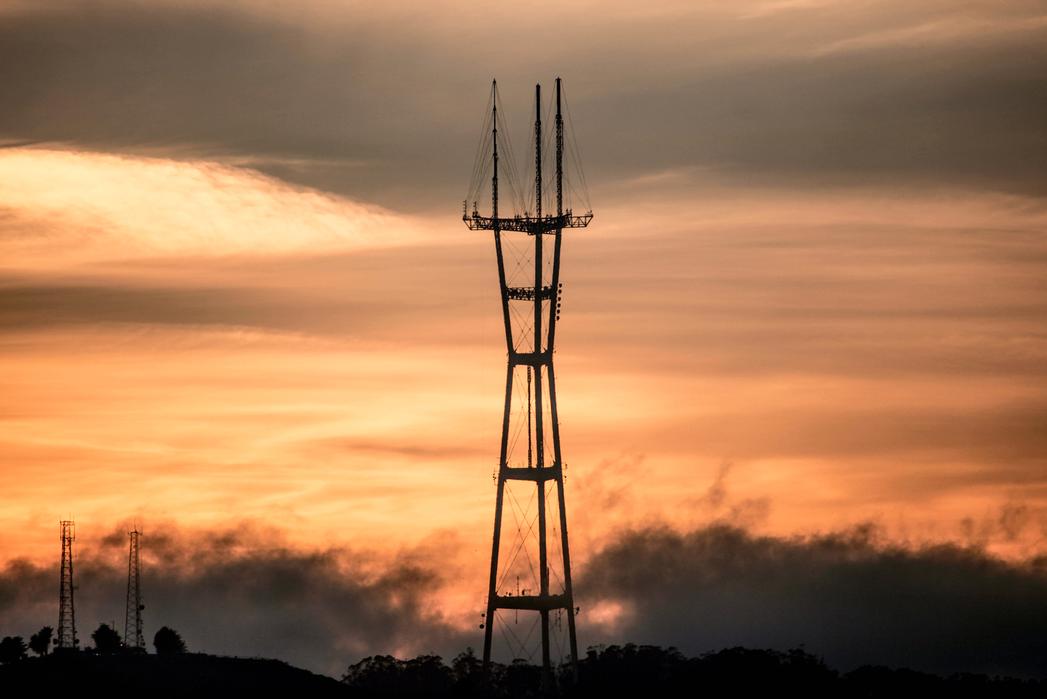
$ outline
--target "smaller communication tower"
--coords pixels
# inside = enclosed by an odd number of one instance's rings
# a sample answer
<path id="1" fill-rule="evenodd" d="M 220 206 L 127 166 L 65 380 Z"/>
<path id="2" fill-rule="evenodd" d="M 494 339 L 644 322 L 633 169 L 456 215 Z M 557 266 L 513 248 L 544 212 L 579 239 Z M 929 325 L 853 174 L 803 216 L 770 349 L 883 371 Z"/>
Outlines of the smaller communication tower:
<path id="1" fill-rule="evenodd" d="M 136 526 L 129 533 L 130 542 L 129 546 L 128 575 L 125 614 L 124 643 L 127 648 L 141 651 L 145 650 L 142 615 L 144 608 L 141 597 L 139 545 L 141 533 Z"/>
<path id="2" fill-rule="evenodd" d="M 75 539 L 75 523 L 69 519 L 60 521 L 62 548 L 60 578 L 59 615 L 57 639 L 57 648 L 64 651 L 78 649 L 78 641 L 75 624 L 75 617 L 73 563 L 73 543 Z"/>

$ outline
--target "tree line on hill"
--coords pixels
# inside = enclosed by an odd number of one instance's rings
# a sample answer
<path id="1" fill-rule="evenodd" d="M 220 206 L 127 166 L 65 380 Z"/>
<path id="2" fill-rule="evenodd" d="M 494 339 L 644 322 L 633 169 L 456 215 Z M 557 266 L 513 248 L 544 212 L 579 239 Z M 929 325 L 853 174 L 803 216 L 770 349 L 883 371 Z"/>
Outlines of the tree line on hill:
<path id="1" fill-rule="evenodd" d="M 208 693 L 226 687 L 245 687 L 248 680 L 268 686 L 279 680 L 288 691 L 309 687 L 327 694 L 361 698 L 408 697 L 518 699 L 545 696 L 581 699 L 641 693 L 661 697 L 692 697 L 697 693 L 743 696 L 795 694 L 809 698 L 896 699 L 900 696 L 948 696 L 952 698 L 1029 699 L 1047 696 L 1047 679 L 1020 679 L 980 674 L 937 675 L 906 669 L 866 666 L 842 674 L 826 665 L 825 661 L 801 648 L 783 651 L 734 647 L 689 658 L 674 648 L 633 644 L 591 647 L 579 661 L 576 674 L 567 663 L 556 667 L 553 676 L 545 681 L 541 668 L 525 660 L 493 664 L 488 674 L 471 648 L 459 654 L 448 664 L 438 655 L 423 655 L 404 661 L 388 655 L 370 656 L 348 667 L 339 684 L 327 678 L 330 686 L 315 684 L 323 679 L 302 670 L 300 676 L 277 672 L 269 666 L 267 680 L 237 665 L 251 661 L 186 653 L 185 643 L 174 629 L 163 627 L 153 638 L 158 657 L 129 652 L 120 644 L 117 632 L 104 623 L 91 635 L 96 645 L 83 653 L 73 654 L 46 669 L 48 681 L 59 681 L 64 666 L 72 667 L 68 674 L 78 683 L 84 680 L 85 667 L 97 668 L 98 682 L 138 682 L 143 687 L 175 682 L 170 673 L 173 666 L 180 680 Z M 7 670 L 37 671 L 5 676 L 9 680 L 21 678 L 31 685 L 40 681 L 41 664 L 26 660 L 27 648 L 40 656 L 48 655 L 53 634 L 47 626 L 25 643 L 22 638 L 9 636 L 0 641 L 0 659 Z M 148 659 L 166 664 L 140 664 Z"/>
<path id="2" fill-rule="evenodd" d="M 22 636 L 7 636 L 0 639 L 0 663 L 5 664 L 21 661 L 27 657 L 30 650 L 39 658 L 50 654 L 52 644 L 57 645 L 52 626 L 45 626 L 32 635 L 27 644 Z M 144 652 L 145 649 L 136 649 L 125 646 L 119 633 L 108 624 L 103 623 L 90 635 L 95 645 L 84 652 L 100 654 L 113 654 L 125 652 Z M 164 625 L 154 634 L 153 645 L 157 654 L 162 655 L 185 653 L 187 649 L 185 642 L 177 631 Z"/>
<path id="3" fill-rule="evenodd" d="M 469 648 L 447 664 L 437 655 L 424 655 L 404 661 L 390 656 L 371 656 L 349 666 L 341 681 L 362 697 L 534 697 L 553 694 L 569 698 L 624 696 L 693 697 L 697 691 L 711 695 L 772 696 L 795 692 L 805 697 L 849 697 L 862 698 L 912 696 L 988 697 L 1005 699 L 1047 696 L 1047 681 L 971 674 L 954 674 L 947 677 L 905 669 L 868 665 L 842 674 L 826 665 L 824 660 L 800 648 L 784 652 L 736 647 L 689 658 L 674 648 L 631 644 L 592 647 L 578 663 L 577 680 L 568 663 L 556 667 L 551 686 L 543 681 L 541 668 L 521 659 L 508 664 L 492 663 L 489 677 L 485 677 L 482 663 Z"/>

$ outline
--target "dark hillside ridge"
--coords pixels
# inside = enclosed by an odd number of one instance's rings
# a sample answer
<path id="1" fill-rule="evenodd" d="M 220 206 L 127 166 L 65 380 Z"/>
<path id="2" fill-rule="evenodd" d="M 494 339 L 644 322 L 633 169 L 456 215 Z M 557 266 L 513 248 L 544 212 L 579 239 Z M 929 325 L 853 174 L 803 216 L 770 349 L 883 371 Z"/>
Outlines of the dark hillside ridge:
<path id="1" fill-rule="evenodd" d="M 0 665 L 0 697 L 117 696 L 131 692 L 140 699 L 272 696 L 303 697 L 396 697 L 521 699 L 542 696 L 541 668 L 521 661 L 493 665 L 489 683 L 484 679 L 481 663 L 469 649 L 448 662 L 433 654 L 402 661 L 390 656 L 371 656 L 349 666 L 341 681 L 297 668 L 279 660 L 216 656 L 192 653 L 163 655 L 80 653 L 24 659 Z M 1047 696 L 1047 680 L 958 674 L 946 677 L 904 669 L 868 666 L 841 673 L 825 665 L 824 660 L 801 649 L 786 651 L 732 648 L 688 658 L 673 648 L 629 644 L 590 648 L 579 663 L 578 684 L 571 683 L 567 666 L 556 668 L 557 696 L 567 699 L 605 699 L 611 696 L 655 697 L 659 699 L 731 696 L 800 696 L 806 699 L 902 699 L 909 697 L 1040 699 Z"/>
<path id="2" fill-rule="evenodd" d="M 78 653 L 69 655 L 27 659 L 0 667 L 0 695 L 52 697 L 66 693 L 70 696 L 115 696 L 130 691 L 143 698 L 177 695 L 188 698 L 222 696 L 226 697 L 263 696 L 343 697 L 353 694 L 346 686 L 329 677 L 318 675 L 277 660 L 253 658 L 224 657 L 193 653 L 165 655 L 127 654 L 101 655 Z"/>

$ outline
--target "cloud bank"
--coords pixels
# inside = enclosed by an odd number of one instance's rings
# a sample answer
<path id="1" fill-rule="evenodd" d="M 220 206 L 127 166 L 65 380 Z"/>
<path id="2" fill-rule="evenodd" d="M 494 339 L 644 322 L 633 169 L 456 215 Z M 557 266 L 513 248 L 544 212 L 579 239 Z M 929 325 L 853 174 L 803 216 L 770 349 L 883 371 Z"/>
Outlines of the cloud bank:
<path id="1" fill-rule="evenodd" d="M 399 555 L 336 547 L 305 551 L 286 546 L 277 530 L 244 524 L 222 530 L 190 532 L 171 527 L 142 536 L 143 584 L 147 644 L 162 624 L 181 632 L 191 650 L 216 654 L 281 658 L 296 665 L 337 676 L 350 661 L 374 653 L 393 653 L 403 656 L 427 652 L 453 653 L 473 640 L 447 623 L 432 603 L 450 573 L 438 565 L 440 551 L 403 551 Z M 82 646 L 91 646 L 90 634 L 100 622 L 113 623 L 122 635 L 127 539 L 123 527 L 79 550 L 76 562 L 78 633 Z M 28 634 L 44 624 L 55 625 L 57 567 L 10 560 L 0 577 L 0 608 L 4 634 Z"/>
<path id="2" fill-rule="evenodd" d="M 754 535 L 734 526 L 716 525 L 683 533 L 662 527 L 628 531 L 593 557 L 576 584 L 599 610 L 615 610 L 604 621 L 613 631 L 604 637 L 675 646 L 691 654 L 737 645 L 783 649 L 802 645 L 843 671 L 864 664 L 902 666 L 942 673 L 966 671 L 1047 677 L 1047 642 L 1041 632 L 1047 623 L 1047 560 L 1042 558 L 1019 564 L 1007 564 L 986 555 L 981 549 L 946 545 L 909 549 L 879 542 L 875 528 L 866 527 L 804 538 L 779 538 Z"/>
<path id="3" fill-rule="evenodd" d="M 736 645 L 785 649 L 802 645 L 842 671 L 864 664 L 883 664 L 943 673 L 966 671 L 1044 677 L 1047 642 L 1041 633 L 1047 622 L 1047 559 L 1006 564 L 977 548 L 945 545 L 908 549 L 889 544 L 870 526 L 804 538 L 761 537 L 733 525 L 715 524 L 685 532 L 661 526 L 618 532 L 577 573 L 580 644 L 636 642 L 676 646 L 689 655 Z M 180 630 L 193 650 L 222 654 L 274 657 L 335 676 L 364 655 L 390 653 L 403 657 L 432 651 L 449 658 L 469 645 L 479 647 L 482 633 L 466 620 L 445 616 L 440 602 L 464 562 L 460 541 L 443 537 L 393 554 L 341 547 L 305 550 L 285 545 L 278 530 L 247 523 L 213 531 L 158 530 L 143 540 L 146 635 L 165 624 Z M 124 528 L 120 528 L 80 549 L 77 563 L 79 636 L 85 643 L 98 622 L 122 619 L 126 547 Z M 14 559 L 0 572 L 0 633 L 27 635 L 44 623 L 54 624 L 57 568 Z"/>

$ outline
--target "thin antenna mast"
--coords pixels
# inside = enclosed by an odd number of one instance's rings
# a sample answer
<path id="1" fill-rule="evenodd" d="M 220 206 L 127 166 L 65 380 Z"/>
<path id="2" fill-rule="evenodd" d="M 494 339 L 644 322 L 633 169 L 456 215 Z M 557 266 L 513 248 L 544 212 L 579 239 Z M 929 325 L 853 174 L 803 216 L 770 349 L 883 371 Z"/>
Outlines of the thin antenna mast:
<path id="1" fill-rule="evenodd" d="M 562 184 L 563 162 L 563 124 L 561 110 L 561 80 L 558 76 L 555 81 L 556 89 L 555 143 L 556 153 L 555 157 L 556 171 L 556 186 L 557 208 L 557 216 L 561 216 L 563 212 L 563 193 Z"/>
<path id="2" fill-rule="evenodd" d="M 492 217 L 497 220 L 498 216 L 498 160 L 499 162 L 497 138 L 498 133 L 497 124 L 497 86 L 496 81 L 492 81 L 492 159 L 493 163 L 492 186 Z"/>

